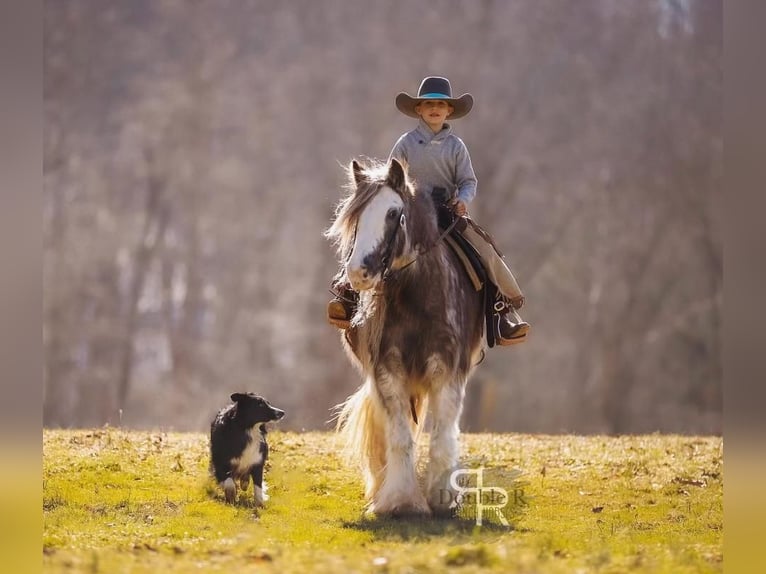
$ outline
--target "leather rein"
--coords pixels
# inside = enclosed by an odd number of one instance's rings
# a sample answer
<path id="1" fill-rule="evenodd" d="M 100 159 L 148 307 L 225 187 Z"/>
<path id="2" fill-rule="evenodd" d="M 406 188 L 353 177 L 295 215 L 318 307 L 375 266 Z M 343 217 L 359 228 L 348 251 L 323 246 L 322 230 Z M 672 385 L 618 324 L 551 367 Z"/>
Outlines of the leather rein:
<path id="1" fill-rule="evenodd" d="M 400 229 L 406 229 L 406 218 L 403 212 L 400 217 L 396 228 L 389 241 L 383 259 L 384 270 L 381 281 L 384 282 L 395 274 L 400 272 L 415 262 L 420 256 L 424 255 L 436 247 L 455 227 L 461 218 L 456 215 L 451 223 L 439 236 L 431 245 L 424 249 L 418 249 L 413 258 L 401 267 L 395 270 L 390 267 L 393 253 L 393 246 Z"/>

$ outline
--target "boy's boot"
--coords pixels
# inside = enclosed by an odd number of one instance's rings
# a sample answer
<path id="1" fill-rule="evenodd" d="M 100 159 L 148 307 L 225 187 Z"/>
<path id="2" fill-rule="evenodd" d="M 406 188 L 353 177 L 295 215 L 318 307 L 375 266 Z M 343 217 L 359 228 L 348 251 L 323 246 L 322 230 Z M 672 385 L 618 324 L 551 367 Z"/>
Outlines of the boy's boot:
<path id="1" fill-rule="evenodd" d="M 495 335 L 496 343 L 501 346 L 507 346 L 523 342 L 526 340 L 530 325 L 521 319 L 516 310 L 522 306 L 524 302 L 524 297 L 518 297 L 512 300 L 500 299 L 495 303 L 495 313 L 493 322 L 495 327 Z"/>
<path id="2" fill-rule="evenodd" d="M 328 304 L 327 310 L 328 322 L 337 327 L 344 330 L 350 328 L 350 321 L 354 314 L 358 300 L 358 293 L 352 289 L 349 283 L 336 283 L 331 291 L 335 296 Z"/>

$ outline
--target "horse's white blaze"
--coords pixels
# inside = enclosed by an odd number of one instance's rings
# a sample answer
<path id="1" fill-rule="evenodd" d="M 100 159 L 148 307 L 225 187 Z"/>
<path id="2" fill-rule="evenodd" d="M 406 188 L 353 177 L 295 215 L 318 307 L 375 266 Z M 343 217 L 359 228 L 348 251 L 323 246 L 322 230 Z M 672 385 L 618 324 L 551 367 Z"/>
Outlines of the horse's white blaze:
<path id="1" fill-rule="evenodd" d="M 400 196 L 390 188 L 383 187 L 362 212 L 359 218 L 354 246 L 351 256 L 346 266 L 347 275 L 354 289 L 359 290 L 366 290 L 375 286 L 376 278 L 370 276 L 363 267 L 364 258 L 374 252 L 384 238 L 387 211 L 392 208 L 403 208 L 403 202 Z"/>

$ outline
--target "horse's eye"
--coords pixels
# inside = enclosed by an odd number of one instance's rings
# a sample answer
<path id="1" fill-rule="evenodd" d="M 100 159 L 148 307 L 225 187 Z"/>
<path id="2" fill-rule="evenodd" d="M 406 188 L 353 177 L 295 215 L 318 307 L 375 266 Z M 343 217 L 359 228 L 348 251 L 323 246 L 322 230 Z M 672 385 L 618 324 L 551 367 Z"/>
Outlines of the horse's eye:
<path id="1" fill-rule="evenodd" d="M 387 215 L 387 219 L 391 220 L 395 219 L 398 215 L 398 210 L 394 208 L 388 210 Z"/>

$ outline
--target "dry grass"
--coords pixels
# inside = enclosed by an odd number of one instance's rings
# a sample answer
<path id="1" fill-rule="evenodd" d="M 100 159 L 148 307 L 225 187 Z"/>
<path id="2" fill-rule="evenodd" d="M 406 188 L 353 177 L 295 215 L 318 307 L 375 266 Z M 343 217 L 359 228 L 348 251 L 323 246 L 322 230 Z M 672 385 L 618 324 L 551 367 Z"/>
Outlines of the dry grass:
<path id="1" fill-rule="evenodd" d="M 723 475 L 721 438 L 665 436 L 607 437 L 504 435 L 464 435 L 463 460 L 485 466 L 485 482 L 494 480 L 522 495 L 504 510 L 511 529 L 490 518 L 480 529 L 467 515 L 453 520 L 388 520 L 364 518 L 360 475 L 337 458 L 336 436 L 326 433 L 271 433 L 272 456 L 267 474 L 271 499 L 259 512 L 246 499 L 233 506 L 226 505 L 208 475 L 207 437 L 202 434 L 122 431 L 117 429 L 44 432 L 43 507 L 43 562 L 46 572 L 187 572 L 191 571 L 284 572 L 441 572 L 445 571 L 600 572 L 722 572 Z"/>

